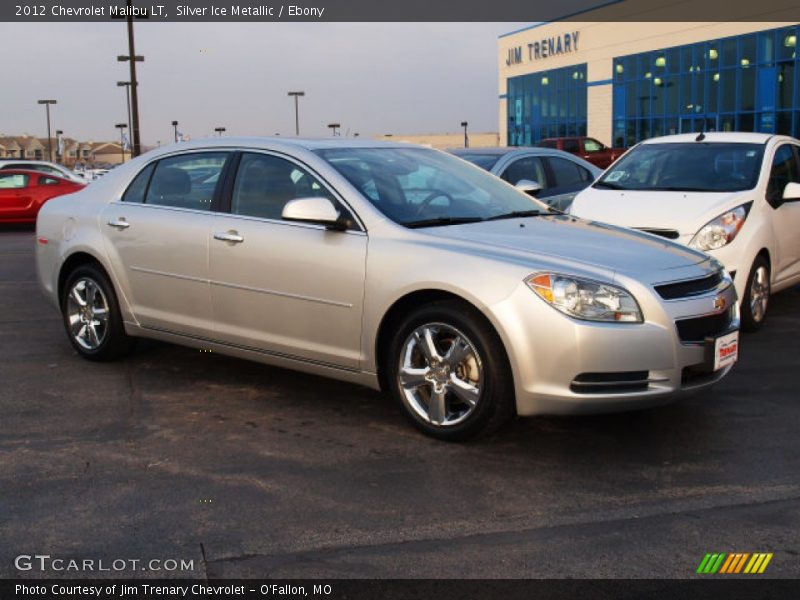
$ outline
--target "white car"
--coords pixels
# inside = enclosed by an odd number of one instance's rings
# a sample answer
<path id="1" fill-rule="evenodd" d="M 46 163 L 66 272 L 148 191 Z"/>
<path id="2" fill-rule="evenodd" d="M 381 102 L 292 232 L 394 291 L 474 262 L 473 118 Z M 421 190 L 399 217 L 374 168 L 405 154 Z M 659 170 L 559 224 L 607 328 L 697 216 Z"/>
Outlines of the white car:
<path id="1" fill-rule="evenodd" d="M 9 169 L 16 169 L 33 170 L 58 176 L 77 183 L 85 184 L 86 180 L 79 174 L 62 165 L 56 163 L 45 161 L 18 159 L 12 159 L 10 160 L 0 160 L 0 170 Z"/>
<path id="2" fill-rule="evenodd" d="M 800 141 L 791 137 L 757 133 L 695 133 L 656 138 L 640 143 L 609 168 L 600 179 L 576 197 L 569 212 L 575 216 L 634 228 L 677 241 L 707 252 L 722 262 L 733 277 L 741 304 L 742 328 L 751 331 L 758 329 L 765 319 L 770 294 L 800 284 Z"/>

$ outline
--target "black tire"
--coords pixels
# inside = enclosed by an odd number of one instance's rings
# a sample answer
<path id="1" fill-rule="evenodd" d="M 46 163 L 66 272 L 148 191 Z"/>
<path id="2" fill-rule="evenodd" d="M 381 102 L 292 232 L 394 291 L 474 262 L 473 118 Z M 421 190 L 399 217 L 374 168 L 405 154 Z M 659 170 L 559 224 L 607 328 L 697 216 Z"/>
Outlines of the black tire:
<path id="1" fill-rule="evenodd" d="M 385 361 L 389 391 L 414 426 L 429 436 L 445 441 L 460 441 L 493 433 L 509 421 L 515 414 L 515 400 L 513 378 L 504 347 L 496 331 L 478 311 L 465 303 L 454 301 L 440 301 L 417 309 L 403 319 L 388 347 Z M 453 414 L 453 424 L 436 424 L 420 413 L 409 399 L 400 382 L 401 360 L 416 353 L 423 370 L 427 365 L 420 349 L 408 350 L 407 344 L 415 345 L 411 334 L 428 325 L 435 327 L 438 336 L 451 336 L 437 342 L 440 357 L 445 357 L 447 349 L 455 348 L 457 340 L 466 338 L 467 357 L 459 366 L 440 374 L 447 390 L 452 376 L 465 373 L 480 374 L 477 397 L 474 407 L 462 402 L 454 392 L 445 390 L 444 414 Z M 433 382 L 414 388 L 414 393 L 433 395 Z"/>
<path id="2" fill-rule="evenodd" d="M 770 292 L 770 264 L 762 254 L 755 259 L 747 278 L 744 297 L 741 302 L 741 326 L 743 331 L 754 332 L 760 329 L 766 319 Z M 764 295 L 762 299 L 763 305 L 759 306 L 759 302 L 754 302 L 754 296 L 758 293 L 754 288 L 754 283 L 756 288 L 761 288 Z M 759 285 L 756 281 L 758 277 L 763 282 Z M 762 290 L 766 284 L 766 292 Z"/>
<path id="3" fill-rule="evenodd" d="M 94 361 L 108 361 L 120 358 L 130 353 L 135 345 L 136 339 L 126 334 L 116 295 L 112 285 L 104 271 L 95 264 L 86 264 L 77 267 L 69 275 L 61 292 L 61 306 L 62 318 L 68 338 L 73 346 L 81 357 Z M 76 301 L 69 300 L 75 286 L 84 282 L 84 290 L 87 281 L 93 283 L 101 293 L 101 301 L 95 303 L 98 308 L 105 303 L 108 317 L 102 329 L 102 334 L 95 337 L 99 342 L 95 347 L 87 347 L 78 340 L 80 336 L 74 335 L 70 323 L 70 310 L 76 306 Z M 88 339 L 83 340 L 90 343 Z"/>

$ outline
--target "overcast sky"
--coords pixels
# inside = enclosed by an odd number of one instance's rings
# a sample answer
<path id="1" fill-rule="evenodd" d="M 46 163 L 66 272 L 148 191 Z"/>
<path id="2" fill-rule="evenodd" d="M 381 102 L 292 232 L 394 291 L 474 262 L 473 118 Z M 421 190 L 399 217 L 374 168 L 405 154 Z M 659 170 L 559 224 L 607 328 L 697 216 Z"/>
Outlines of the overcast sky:
<path id="1" fill-rule="evenodd" d="M 138 66 L 142 140 L 147 146 L 172 140 L 171 120 L 180 121 L 179 131 L 198 139 L 212 133 L 215 126 L 224 126 L 231 135 L 294 135 L 294 105 L 286 91 L 303 89 L 307 96 L 300 99 L 300 134 L 310 136 L 329 136 L 328 122 L 342 123 L 342 134 L 358 132 L 363 136 L 458 131 L 461 120 L 469 121 L 471 131 L 497 131 L 497 36 L 525 24 L 518 23 L 139 23 L 136 27 L 136 52 L 147 59 Z M 4 43 L 4 81 L 0 102 L 0 134 L 46 135 L 45 108 L 36 104 L 38 98 L 56 98 L 59 105 L 52 107 L 53 130 L 62 128 L 67 136 L 83 139 L 116 139 L 115 123 L 127 121 L 124 91 L 115 82 L 128 79 L 127 64 L 116 62 L 116 55 L 127 53 L 125 23 L 2 23 L 0 29 Z"/>

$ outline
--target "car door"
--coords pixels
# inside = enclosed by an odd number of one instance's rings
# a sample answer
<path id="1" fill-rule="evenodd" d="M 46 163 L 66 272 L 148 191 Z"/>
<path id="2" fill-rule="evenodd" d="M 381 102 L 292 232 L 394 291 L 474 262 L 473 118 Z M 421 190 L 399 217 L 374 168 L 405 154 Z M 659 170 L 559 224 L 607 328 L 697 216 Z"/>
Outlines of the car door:
<path id="1" fill-rule="evenodd" d="M 119 200 L 111 202 L 102 214 L 100 224 L 116 275 L 138 321 L 143 327 L 192 336 L 207 337 L 212 334 L 213 326 L 208 276 L 208 245 L 214 217 L 213 211 L 217 185 L 227 159 L 234 153 L 215 151 L 198 151 L 165 157 L 148 165 L 137 175 Z M 199 173 L 210 168 L 213 174 Z"/>
<path id="2" fill-rule="evenodd" d="M 792 279 L 800 277 L 800 198 L 783 199 L 783 192 L 788 182 L 800 183 L 800 165 L 798 161 L 798 146 L 786 143 L 777 147 L 773 156 L 767 188 L 767 199 L 771 207 L 766 209 L 771 211 L 774 235 L 775 254 L 772 267 L 775 271 L 773 277 L 776 284 Z"/>
<path id="3" fill-rule="evenodd" d="M 346 231 L 333 231 L 314 224 L 281 221 L 282 209 L 289 200 L 302 197 L 328 197 L 343 210 L 348 211 L 326 184 L 306 166 L 286 157 L 268 153 L 246 152 L 241 154 L 234 177 L 225 188 L 229 213 L 215 215 L 210 250 L 210 274 L 212 303 L 218 338 L 225 342 L 297 359 L 352 368 L 359 367 L 361 326 L 367 244 L 366 233 L 357 227 Z"/>
<path id="4" fill-rule="evenodd" d="M 569 159 L 555 156 L 548 156 L 543 158 L 552 187 L 548 190 L 549 196 L 546 201 L 552 206 L 560 210 L 564 210 L 569 207 L 577 193 L 587 187 L 593 180 L 592 174 L 586 169 Z"/>

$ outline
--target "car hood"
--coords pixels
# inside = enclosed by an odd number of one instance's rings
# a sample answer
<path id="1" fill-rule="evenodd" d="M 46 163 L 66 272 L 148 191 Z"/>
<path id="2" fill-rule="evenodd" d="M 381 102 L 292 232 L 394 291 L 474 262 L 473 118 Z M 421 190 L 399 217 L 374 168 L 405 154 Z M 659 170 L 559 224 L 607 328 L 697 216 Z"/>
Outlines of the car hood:
<path id="1" fill-rule="evenodd" d="M 569 213 L 582 218 L 606 222 L 627 227 L 647 229 L 668 229 L 675 230 L 682 236 L 692 236 L 707 223 L 729 209 L 748 202 L 748 192 L 743 191 L 715 193 L 707 192 L 680 192 L 608 190 L 589 187 L 582 191 L 574 200 Z"/>
<path id="2" fill-rule="evenodd" d="M 468 242 L 478 246 L 482 254 L 512 253 L 521 258 L 558 265 L 584 265 L 594 271 L 611 271 L 649 281 L 666 280 L 664 271 L 681 269 L 709 261 L 709 256 L 660 237 L 602 223 L 584 220 L 565 215 L 549 215 L 538 217 L 520 218 L 432 228 L 425 230 L 438 237 Z"/>

